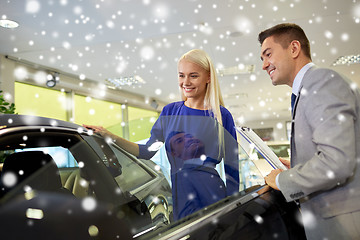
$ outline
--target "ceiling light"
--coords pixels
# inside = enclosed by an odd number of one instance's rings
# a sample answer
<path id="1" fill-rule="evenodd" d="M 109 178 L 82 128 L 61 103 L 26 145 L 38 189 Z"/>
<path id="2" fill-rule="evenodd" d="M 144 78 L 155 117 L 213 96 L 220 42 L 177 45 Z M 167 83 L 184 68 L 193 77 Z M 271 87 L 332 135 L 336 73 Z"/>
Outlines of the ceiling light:
<path id="1" fill-rule="evenodd" d="M 151 103 L 150 102 L 150 106 L 154 108 L 155 109 L 157 109 L 159 105 L 158 105 L 157 101 L 153 99 Z"/>
<path id="2" fill-rule="evenodd" d="M 360 54 L 356 55 L 354 55 L 342 56 L 337 59 L 332 65 L 333 66 L 342 65 L 346 65 L 360 63 Z"/>
<path id="3" fill-rule="evenodd" d="M 106 84 L 110 87 L 116 88 L 120 88 L 123 86 L 133 86 L 147 83 L 139 76 L 135 75 L 136 76 L 121 77 L 115 78 L 111 78 L 105 79 Z"/>
<path id="4" fill-rule="evenodd" d="M 205 34 L 210 35 L 213 33 L 213 30 L 211 26 L 210 27 L 208 23 L 201 23 L 198 25 L 194 27 L 199 30 L 201 32 Z"/>
<path id="5" fill-rule="evenodd" d="M 248 65 L 240 64 L 237 66 L 231 67 L 219 69 L 216 69 L 217 73 L 221 76 L 232 75 L 242 74 L 246 74 L 253 73 L 255 69 L 255 65 Z"/>
<path id="6" fill-rule="evenodd" d="M 46 86 L 51 88 L 55 86 L 58 81 L 60 80 L 59 75 L 59 73 L 55 72 L 56 73 L 49 74 L 47 75 L 47 79 Z"/>
<path id="7" fill-rule="evenodd" d="M 1 19 L 0 22 L 0 26 L 5 28 L 9 28 L 9 29 L 18 27 L 20 25 L 16 22 L 11 20 L 5 19 Z"/>

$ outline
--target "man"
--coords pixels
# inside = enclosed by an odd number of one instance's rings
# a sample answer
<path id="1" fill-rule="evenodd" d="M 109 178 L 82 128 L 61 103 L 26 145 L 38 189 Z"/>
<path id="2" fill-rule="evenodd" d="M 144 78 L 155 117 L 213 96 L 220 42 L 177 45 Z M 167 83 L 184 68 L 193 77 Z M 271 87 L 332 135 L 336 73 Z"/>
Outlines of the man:
<path id="1" fill-rule="evenodd" d="M 170 154 L 176 158 L 180 159 L 183 163 L 182 167 L 177 172 L 172 175 L 173 182 L 174 218 L 176 220 L 180 219 L 216 202 L 226 197 L 226 187 L 215 168 L 216 164 L 210 158 L 206 156 L 205 147 L 204 143 L 199 139 L 195 137 L 191 134 L 180 131 L 172 131 L 167 137 L 165 143 Z"/>
<path id="2" fill-rule="evenodd" d="M 360 157 L 360 116 L 359 111 L 360 96 L 354 85 L 334 71 L 315 67 L 311 60 L 310 45 L 305 33 L 298 25 L 285 23 L 277 25 L 260 33 L 258 39 L 261 44 L 261 58 L 263 62 L 263 70 L 267 71 L 274 85 L 281 85 L 285 84 L 292 87 L 292 92 L 296 95 L 292 113 L 291 156 L 291 164 L 281 159 L 290 169 L 283 171 L 278 169 L 271 172 L 265 179 L 266 183 L 273 188 L 281 191 L 287 201 L 299 200 L 306 234 L 308 239 L 360 239 L 360 171 L 359 167 Z"/>
<path id="3" fill-rule="evenodd" d="M 190 134 L 179 131 L 172 131 L 167 138 L 166 144 L 167 142 L 169 145 L 168 149 L 171 151 L 171 155 L 178 158 L 182 159 L 184 162 L 191 159 L 195 159 L 196 162 L 200 164 L 197 165 L 203 165 L 205 159 L 201 160 L 201 157 L 206 158 L 205 152 L 205 148 L 204 144 L 200 139 L 196 138 Z"/>

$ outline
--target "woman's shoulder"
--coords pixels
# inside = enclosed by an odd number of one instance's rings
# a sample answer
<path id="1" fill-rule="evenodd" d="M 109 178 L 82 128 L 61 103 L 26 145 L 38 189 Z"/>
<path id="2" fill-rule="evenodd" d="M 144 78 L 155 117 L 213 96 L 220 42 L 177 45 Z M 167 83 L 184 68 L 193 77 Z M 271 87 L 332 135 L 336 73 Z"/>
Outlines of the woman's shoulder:
<path id="1" fill-rule="evenodd" d="M 164 115 L 173 115 L 173 114 L 178 112 L 178 111 L 184 104 L 184 102 L 182 101 L 177 101 L 179 102 L 174 102 L 170 103 L 165 106 L 164 107 L 161 114 Z"/>
<path id="2" fill-rule="evenodd" d="M 223 106 L 220 106 L 220 110 L 223 118 L 226 117 L 230 116 L 231 118 L 232 116 L 229 110 Z"/>
<path id="3" fill-rule="evenodd" d="M 230 127 L 231 128 L 235 125 L 233 117 L 229 110 L 224 107 L 225 106 L 220 106 L 220 109 L 222 117 L 223 126 L 226 128 Z"/>
<path id="4" fill-rule="evenodd" d="M 236 139 L 237 139 L 236 134 L 235 127 L 235 123 L 232 115 L 229 110 L 224 107 L 225 106 L 220 106 L 220 110 L 221 112 L 223 125 L 226 130 Z"/>

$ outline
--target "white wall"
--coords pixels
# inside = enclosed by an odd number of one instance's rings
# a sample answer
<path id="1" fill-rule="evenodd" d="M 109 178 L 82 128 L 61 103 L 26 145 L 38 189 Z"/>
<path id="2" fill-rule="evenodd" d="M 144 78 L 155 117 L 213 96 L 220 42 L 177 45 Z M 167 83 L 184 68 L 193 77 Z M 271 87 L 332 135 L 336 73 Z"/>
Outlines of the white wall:
<path id="1" fill-rule="evenodd" d="M 11 61 L 7 59 L 2 55 L 0 55 L 0 90 L 2 90 L 5 98 L 7 101 L 13 103 L 14 101 L 14 76 L 15 62 Z"/>

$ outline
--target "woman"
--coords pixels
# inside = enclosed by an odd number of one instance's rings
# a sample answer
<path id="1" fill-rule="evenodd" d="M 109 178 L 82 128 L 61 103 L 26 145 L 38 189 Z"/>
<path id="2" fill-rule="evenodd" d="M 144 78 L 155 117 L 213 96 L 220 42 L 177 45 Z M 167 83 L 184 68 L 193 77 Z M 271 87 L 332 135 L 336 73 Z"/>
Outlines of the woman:
<path id="1" fill-rule="evenodd" d="M 111 133 L 102 127 L 85 125 L 84 127 L 93 129 L 95 133 L 99 133 L 104 136 L 112 138 L 114 142 L 132 154 L 140 158 L 149 159 L 158 151 L 159 142 L 165 143 L 167 154 L 171 167 L 171 178 L 174 207 L 174 218 L 178 219 L 188 204 L 182 201 L 201 201 L 201 199 L 195 199 L 191 197 L 193 195 L 178 197 L 178 190 L 184 182 L 179 180 L 178 174 L 182 169 L 184 165 L 184 160 L 173 154 L 167 142 L 173 132 L 179 132 L 190 133 L 203 142 L 206 150 L 200 158 L 202 160 L 193 166 L 196 167 L 200 164 L 213 170 L 220 161 L 224 159 L 226 178 L 226 190 L 223 183 L 218 186 L 206 186 L 207 192 L 207 196 L 197 195 L 197 198 L 212 196 L 212 201 L 203 201 L 207 204 L 200 204 L 197 209 L 187 210 L 187 215 L 199 209 L 217 201 L 222 198 L 239 191 L 239 180 L 236 135 L 233 118 L 230 113 L 224 106 L 224 105 L 215 69 L 211 60 L 207 53 L 202 50 L 195 49 L 186 53 L 179 59 L 178 66 L 178 81 L 181 94 L 183 101 L 171 103 L 165 106 L 162 111 L 159 118 L 154 125 L 151 131 L 151 136 L 146 144 L 137 144 L 126 140 Z M 220 178 L 218 174 L 211 171 L 211 177 Z M 197 179 L 200 181 L 192 180 L 199 184 L 203 184 L 205 179 Z M 189 149 L 190 146 L 185 146 L 183 150 Z"/>

